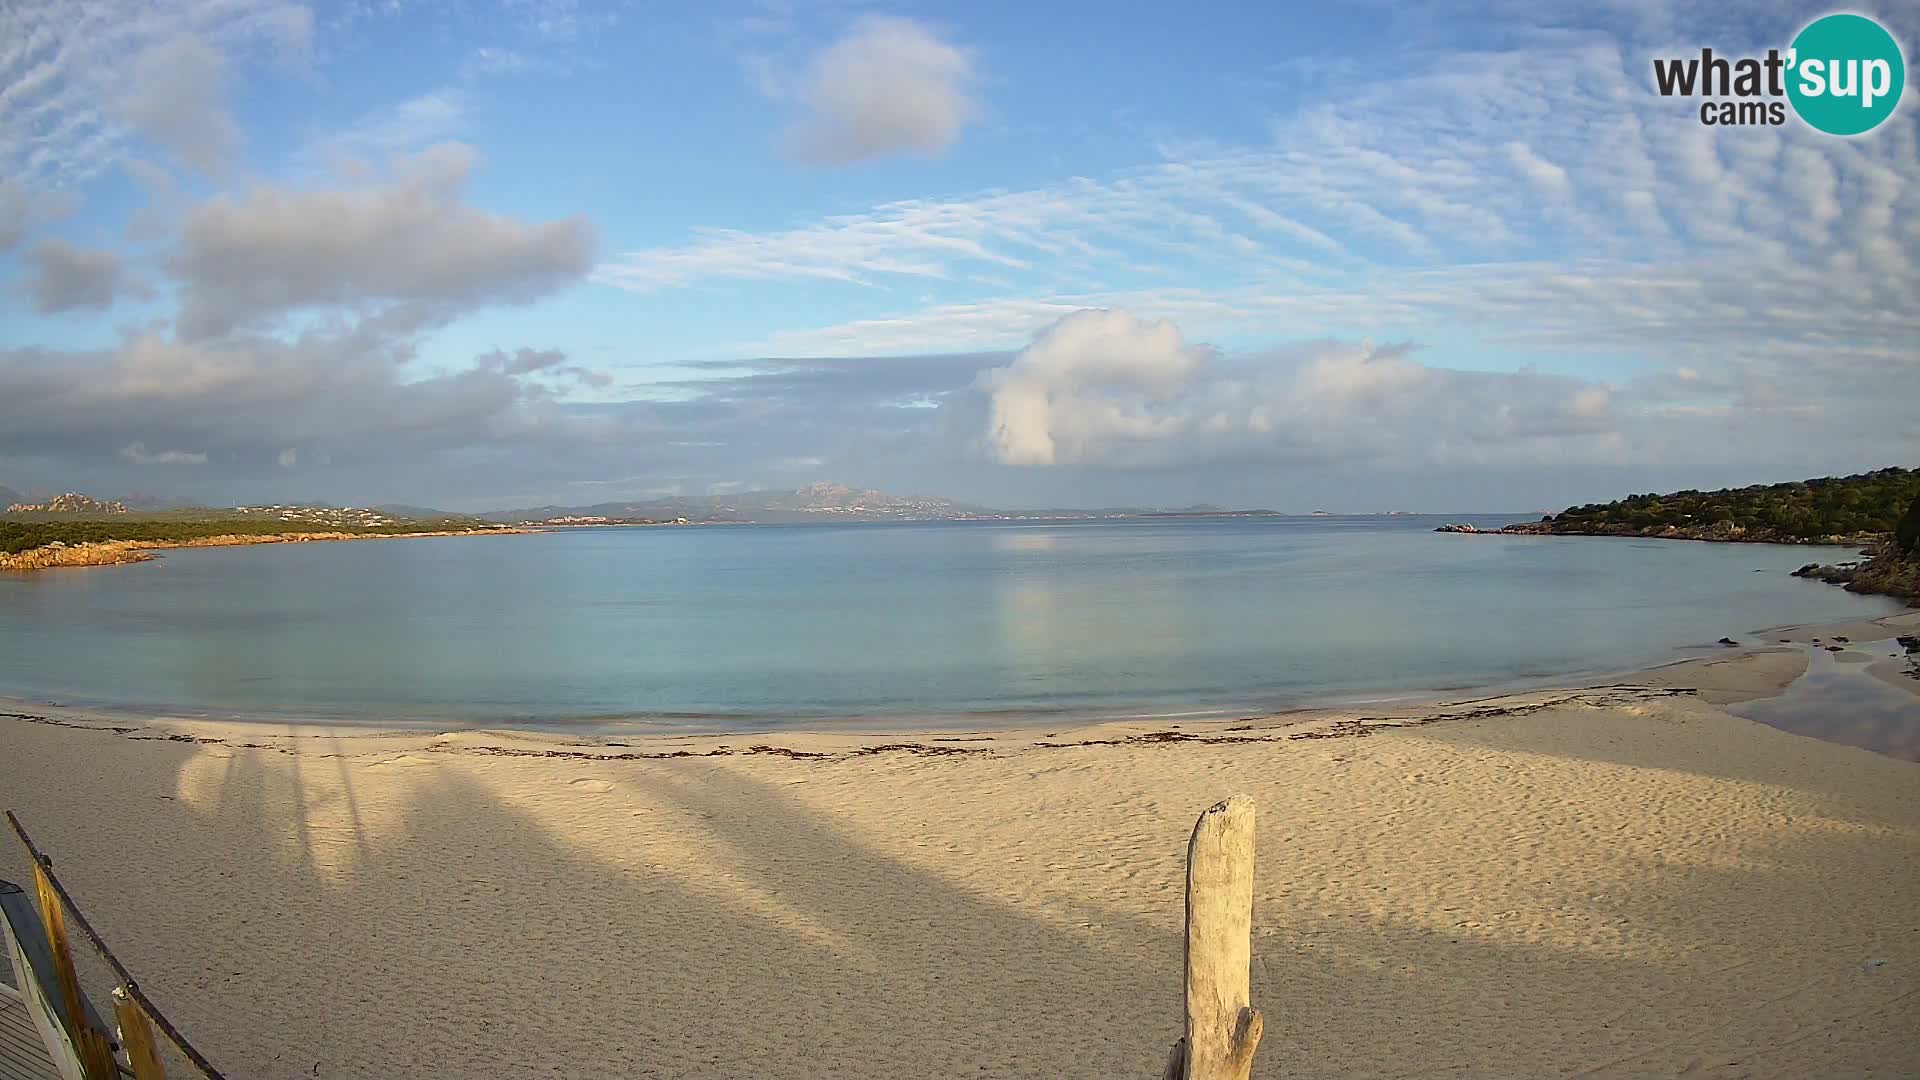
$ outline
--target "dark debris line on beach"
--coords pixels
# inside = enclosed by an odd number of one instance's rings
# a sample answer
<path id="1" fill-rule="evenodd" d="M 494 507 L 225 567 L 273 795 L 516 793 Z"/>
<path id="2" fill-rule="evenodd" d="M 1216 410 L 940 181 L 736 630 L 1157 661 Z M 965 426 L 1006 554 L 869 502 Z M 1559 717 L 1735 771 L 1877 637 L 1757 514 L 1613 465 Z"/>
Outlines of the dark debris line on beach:
<path id="1" fill-rule="evenodd" d="M 1695 695 L 1696 689 L 1618 684 L 1576 692 L 1544 701 L 1399 717 L 1369 716 L 1341 719 L 1311 730 L 1272 735 L 1196 734 L 1172 730 L 1144 732 L 1123 738 L 1057 742 L 1037 741 L 1028 745 L 1040 749 L 1180 743 L 1208 745 L 1227 745 L 1365 737 L 1385 731 L 1445 722 L 1518 716 L 1566 705 L 1608 706 L 1651 698 Z M 928 757 L 995 753 L 1001 746 L 930 745 L 918 742 L 898 742 L 859 747 L 843 751 L 807 751 L 762 742 L 740 749 L 722 745 L 706 751 L 682 750 L 651 752 L 596 753 L 584 750 L 537 749 L 497 746 L 427 745 L 414 752 L 587 761 L 624 761 L 766 755 L 798 760 L 814 760 L 900 754 Z M 113 734 L 141 741 L 161 741 L 298 753 L 291 747 L 172 733 L 143 735 L 138 727 L 81 724 L 42 715 L 0 711 L 0 718 Z M 1248 717 L 1227 733 L 1249 732 L 1259 717 Z M 991 741 L 991 736 L 975 736 L 968 741 Z"/>

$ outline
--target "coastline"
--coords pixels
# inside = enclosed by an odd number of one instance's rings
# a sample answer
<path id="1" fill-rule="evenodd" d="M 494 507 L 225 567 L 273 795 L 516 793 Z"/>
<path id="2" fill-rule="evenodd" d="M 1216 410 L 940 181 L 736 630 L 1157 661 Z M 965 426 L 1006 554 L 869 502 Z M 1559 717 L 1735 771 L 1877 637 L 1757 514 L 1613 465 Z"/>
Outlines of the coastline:
<path id="1" fill-rule="evenodd" d="M 1615 538 L 1695 541 L 1709 543 L 1854 548 L 1862 558 L 1837 565 L 1806 564 L 1794 572 L 1794 576 L 1810 578 L 1860 594 L 1887 596 L 1910 606 L 1920 606 L 1920 557 L 1898 554 L 1893 533 L 1838 534 L 1821 537 L 1794 537 L 1768 532 L 1747 535 L 1743 531 L 1712 528 L 1605 526 L 1559 526 L 1550 520 L 1512 524 L 1496 529 L 1481 529 L 1470 524 L 1447 523 L 1433 530 L 1438 533 L 1480 536 L 1603 537 Z"/>
<path id="2" fill-rule="evenodd" d="M 1746 645 L 1699 647 L 1647 664 L 1440 689 L 1342 693 L 1317 701 L 1263 710 L 1215 706 L 1107 712 L 1009 710 L 990 713 L 949 713 L 893 719 L 877 716 L 822 717 L 734 714 L 698 717 L 679 714 L 565 717 L 521 720 L 480 716 L 466 722 L 447 716 L 394 717 L 216 711 L 50 699 L 0 693 L 0 721 L 13 720 L 150 737 L 216 742 L 270 733 L 282 741 L 308 733 L 326 739 L 486 733 L 582 748 L 608 747 L 613 758 L 673 757 L 751 742 L 814 753 L 867 752 L 869 747 L 1002 736 L 1009 740 L 1066 738 L 1107 740 L 1170 730 L 1196 737 L 1235 734 L 1238 727 L 1328 724 L 1364 717 L 1447 715 L 1452 708 L 1501 701 L 1530 707 L 1542 700 L 1634 687 L 1693 693 L 1710 705 L 1733 704 L 1779 694 L 1807 669 L 1802 648 L 1839 640 L 1859 645 L 1920 633 L 1920 607 L 1883 616 L 1755 629 Z M 1864 671 L 1892 686 L 1920 696 L 1920 681 L 1903 677 L 1897 662 L 1862 660 Z M 740 726 L 711 726 L 722 719 Z"/>
<path id="3" fill-rule="evenodd" d="M 226 534 L 182 540 L 162 541 L 117 540 L 71 544 L 44 545 L 13 554 L 0 553 L 0 571 L 29 572 L 48 569 L 116 565 L 150 561 L 156 558 L 155 550 L 309 542 L 489 535 L 525 535 L 545 530 L 514 526 L 501 527 L 465 530 L 431 530 L 391 533 L 332 531 L 259 534 Z"/>
<path id="4" fill-rule="evenodd" d="M 228 1074 L 264 1077 L 627 1075 L 1116 1075 L 1154 1070 L 1179 1022 L 1180 865 L 1194 812 L 1238 790 L 1260 807 L 1252 999 L 1274 1018 L 1254 1075 L 1829 1075 L 1920 1071 L 1910 1004 L 1920 992 L 1919 765 L 1734 718 L 1719 704 L 1777 693 L 1805 668 L 1807 642 L 1911 632 L 1920 611 L 1870 621 L 1781 629 L 1766 644 L 1666 665 L 1612 685 L 1202 722 L 1160 717 L 1086 726 L 578 738 L 554 732 L 324 728 L 54 712 L 0 717 L 1 788 L 144 987 Z M 18 881 L 26 867 L 11 845 L 0 853 L 0 875 Z"/>

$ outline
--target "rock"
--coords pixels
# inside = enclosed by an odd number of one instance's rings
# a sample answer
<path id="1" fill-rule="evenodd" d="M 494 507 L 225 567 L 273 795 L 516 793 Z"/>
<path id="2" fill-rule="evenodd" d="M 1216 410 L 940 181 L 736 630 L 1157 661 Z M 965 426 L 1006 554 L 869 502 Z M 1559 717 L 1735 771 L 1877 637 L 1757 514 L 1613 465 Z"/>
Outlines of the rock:
<path id="1" fill-rule="evenodd" d="M 1920 654 L 1920 635 L 1899 635 L 1895 640 L 1909 655 Z"/>
<path id="2" fill-rule="evenodd" d="M 1718 640 L 1720 644 L 1728 646 L 1737 646 L 1739 643 L 1735 640 L 1729 637 L 1724 637 Z"/>
<path id="3" fill-rule="evenodd" d="M 1483 531 L 1471 524 L 1448 523 L 1434 529 L 1435 532 L 1446 533 L 1458 533 L 1477 534 Z"/>
<path id="4" fill-rule="evenodd" d="M 1845 636 L 1836 635 L 1832 638 L 1836 642 L 1843 643 L 1849 643 L 1850 639 Z"/>
<path id="5" fill-rule="evenodd" d="M 1837 653 L 1843 651 L 1843 646 L 1837 645 L 1829 645 L 1823 647 L 1828 651 L 1832 653 Z"/>

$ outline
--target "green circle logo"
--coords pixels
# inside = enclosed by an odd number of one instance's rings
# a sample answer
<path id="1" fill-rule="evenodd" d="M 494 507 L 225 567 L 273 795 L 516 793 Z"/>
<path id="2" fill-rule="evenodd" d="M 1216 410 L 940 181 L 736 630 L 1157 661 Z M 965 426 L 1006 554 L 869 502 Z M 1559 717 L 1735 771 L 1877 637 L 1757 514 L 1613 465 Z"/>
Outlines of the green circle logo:
<path id="1" fill-rule="evenodd" d="M 1790 46 L 1788 96 L 1797 114 L 1815 129 L 1832 135 L 1853 136 L 1871 130 L 1892 114 L 1904 90 L 1904 59 L 1894 38 L 1873 19 L 1853 14 L 1830 14 L 1814 21 L 1800 32 Z"/>

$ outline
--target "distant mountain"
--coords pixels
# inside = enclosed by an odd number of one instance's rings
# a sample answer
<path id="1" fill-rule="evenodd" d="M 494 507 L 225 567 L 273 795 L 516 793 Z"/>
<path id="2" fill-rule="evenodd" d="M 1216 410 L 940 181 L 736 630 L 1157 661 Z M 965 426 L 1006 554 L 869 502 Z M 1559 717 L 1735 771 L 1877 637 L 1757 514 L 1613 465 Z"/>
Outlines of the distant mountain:
<path id="1" fill-rule="evenodd" d="M 118 500 L 133 511 L 196 509 L 205 508 L 203 504 L 194 500 L 176 497 L 158 496 L 136 493 L 123 496 Z"/>
<path id="2" fill-rule="evenodd" d="M 705 496 L 673 496 L 638 501 L 606 502 L 581 506 L 552 505 L 483 514 L 486 520 L 517 523 L 530 522 L 580 523 L 675 522 L 706 523 L 741 522 L 782 523 L 834 520 L 864 521 L 885 520 L 958 520 L 1003 516 L 996 512 L 942 498 L 899 495 L 829 483 L 818 483 L 793 491 L 767 490 Z"/>
<path id="3" fill-rule="evenodd" d="M 831 521 L 1067 520 L 1156 517 L 1232 517 L 1283 516 L 1272 510 L 1229 509 L 1203 504 L 1173 510 L 1133 507 L 1016 511 L 1000 510 L 932 496 L 905 496 L 833 483 L 818 483 L 793 491 L 765 490 L 717 495 L 667 497 L 576 506 L 551 505 L 481 514 L 490 521 L 527 524 L 702 523 L 787 523 Z"/>
<path id="4" fill-rule="evenodd" d="M 8 487 L 0 486 L 0 507 L 25 502 L 27 497 L 23 494 Z"/>
<path id="5" fill-rule="evenodd" d="M 389 503 L 373 505 L 367 509 L 397 519 L 422 520 L 458 517 L 470 517 L 474 515 L 458 515 L 437 509 L 417 505 Z"/>
<path id="6" fill-rule="evenodd" d="M 83 494 L 69 492 L 40 503 L 10 502 L 6 512 L 28 514 L 34 513 L 87 514 L 96 515 L 129 513 L 129 508 L 122 502 L 96 499 Z"/>

